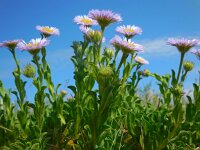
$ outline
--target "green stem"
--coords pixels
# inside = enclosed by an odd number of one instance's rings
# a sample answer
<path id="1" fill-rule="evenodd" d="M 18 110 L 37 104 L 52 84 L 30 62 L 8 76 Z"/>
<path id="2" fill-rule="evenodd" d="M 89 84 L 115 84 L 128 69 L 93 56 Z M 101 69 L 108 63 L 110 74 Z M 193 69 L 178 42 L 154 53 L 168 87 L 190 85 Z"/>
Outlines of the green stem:
<path id="1" fill-rule="evenodd" d="M 182 68 L 183 61 L 185 53 L 181 53 L 181 57 L 179 67 L 177 78 L 177 84 L 179 81 L 180 75 Z"/>
<path id="2" fill-rule="evenodd" d="M 198 70 L 199 76 L 199 88 L 200 86 L 200 70 Z"/>
<path id="3" fill-rule="evenodd" d="M 10 50 L 12 54 L 17 67 L 19 75 L 20 75 L 20 68 L 19 63 L 16 57 L 15 50 L 13 49 L 14 50 Z"/>
<path id="4" fill-rule="evenodd" d="M 127 54 L 123 53 L 121 60 L 117 69 L 117 73 L 119 71 L 122 65 L 125 61 L 127 57 Z"/>
<path id="5" fill-rule="evenodd" d="M 42 86 L 43 82 L 42 69 L 40 63 L 39 65 L 38 57 L 39 56 L 35 55 L 34 54 L 33 59 L 37 67 L 37 70 L 40 82 L 40 86 L 41 84 Z"/>
<path id="6" fill-rule="evenodd" d="M 13 74 L 15 78 L 15 82 L 19 95 L 20 99 L 20 103 L 19 105 L 22 111 L 24 109 L 23 107 L 25 95 L 24 93 L 25 91 L 23 84 L 23 81 L 21 79 L 21 72 L 19 62 L 16 57 L 15 51 L 14 49 L 10 49 L 10 53 L 11 52 L 14 59 L 15 63 L 17 67 L 17 76 L 15 73 Z"/>
<path id="7" fill-rule="evenodd" d="M 6 131 L 13 132 L 13 131 L 7 128 L 0 125 L 0 128 Z"/>
<path id="8" fill-rule="evenodd" d="M 78 91 L 76 99 L 76 112 L 75 127 L 75 139 L 78 139 L 79 135 L 78 136 L 79 132 L 79 128 L 80 122 L 81 120 L 80 115 L 81 111 L 80 113 L 80 107 L 79 109 L 80 105 L 80 94 L 81 96 L 80 91 Z"/>

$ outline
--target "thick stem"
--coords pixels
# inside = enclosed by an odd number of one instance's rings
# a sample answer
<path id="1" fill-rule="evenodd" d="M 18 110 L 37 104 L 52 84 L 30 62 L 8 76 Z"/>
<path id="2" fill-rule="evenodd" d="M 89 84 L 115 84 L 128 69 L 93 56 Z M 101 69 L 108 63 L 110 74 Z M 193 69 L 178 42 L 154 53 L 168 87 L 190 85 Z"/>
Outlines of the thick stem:
<path id="1" fill-rule="evenodd" d="M 179 81 L 180 75 L 182 68 L 183 61 L 185 53 L 181 53 L 181 57 L 179 67 L 177 78 L 177 84 Z"/>

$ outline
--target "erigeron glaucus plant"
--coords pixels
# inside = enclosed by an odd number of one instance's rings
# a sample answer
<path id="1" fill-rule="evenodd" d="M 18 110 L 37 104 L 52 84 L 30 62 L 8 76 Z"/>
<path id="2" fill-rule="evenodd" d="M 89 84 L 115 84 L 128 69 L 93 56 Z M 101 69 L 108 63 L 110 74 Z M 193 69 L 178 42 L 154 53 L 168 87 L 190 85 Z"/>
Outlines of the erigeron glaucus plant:
<path id="1" fill-rule="evenodd" d="M 67 91 L 64 89 L 58 91 L 61 84 L 55 85 L 52 79 L 50 66 L 46 60 L 46 47 L 51 46 L 49 40 L 50 36 L 61 34 L 57 27 L 43 26 L 36 26 L 36 30 L 40 32 L 41 38 L 32 39 L 28 44 L 22 40 L 5 41 L 0 43 L 0 47 L 7 48 L 12 54 L 17 67 L 13 72 L 15 82 L 16 90 L 6 90 L 1 80 L 0 83 L 0 134 L 0 149 L 74 149 L 92 150 L 97 149 L 108 149 L 112 150 L 119 149 L 139 149 L 143 150 L 166 149 L 185 149 L 189 147 L 193 148 L 197 147 L 200 140 L 199 119 L 200 110 L 199 106 L 200 102 L 200 88 L 198 84 L 193 84 L 194 89 L 193 96 L 187 96 L 188 104 L 183 104 L 184 88 L 184 82 L 189 72 L 196 66 L 193 62 L 184 60 L 185 53 L 200 43 L 195 39 L 191 40 L 183 39 L 169 39 L 167 43 L 172 46 L 176 46 L 181 54 L 181 57 L 177 75 L 175 70 L 172 70 L 172 74 L 160 75 L 143 68 L 150 62 L 139 55 L 146 49 L 138 43 L 134 43 L 134 37 L 141 34 L 142 30 L 140 27 L 132 25 L 119 25 L 116 29 L 117 35 L 110 39 L 110 43 L 107 46 L 104 42 L 105 30 L 114 23 L 118 23 L 122 21 L 122 17 L 118 14 L 109 10 L 96 10 L 89 11 L 88 15 L 76 16 L 73 20 L 75 24 L 79 25 L 80 33 L 83 32 L 83 41 L 75 41 L 71 46 L 75 52 L 71 59 L 74 65 L 74 75 L 75 85 L 67 86 L 72 92 Z M 138 91 L 138 85 L 143 78 L 152 76 L 157 80 L 161 96 L 154 96 L 144 92 L 143 97 L 139 96 Z M 32 60 L 22 70 L 15 52 L 17 49 L 31 53 Z M 30 89 L 25 85 L 27 77 L 31 81 L 36 90 L 34 94 L 34 103 L 27 100 L 26 92 Z M 14 107 L 11 94 L 15 95 L 18 106 Z M 199 58 L 199 50 L 191 51 Z M 122 56 L 118 55 L 120 51 Z"/>

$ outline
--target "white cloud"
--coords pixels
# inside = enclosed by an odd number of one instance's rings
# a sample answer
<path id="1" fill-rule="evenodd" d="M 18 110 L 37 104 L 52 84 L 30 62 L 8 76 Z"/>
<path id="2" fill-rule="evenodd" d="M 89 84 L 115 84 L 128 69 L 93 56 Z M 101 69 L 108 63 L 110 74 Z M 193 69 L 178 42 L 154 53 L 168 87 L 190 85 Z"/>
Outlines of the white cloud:
<path id="1" fill-rule="evenodd" d="M 167 42 L 167 38 L 163 37 L 159 38 L 151 40 L 150 39 L 142 40 L 140 43 L 144 46 L 145 54 L 146 54 L 150 55 L 149 54 L 157 55 L 161 56 L 160 55 L 170 56 L 168 55 L 173 55 L 177 54 L 177 52 L 176 48 L 169 45 L 167 45 L 166 40 Z"/>
<path id="2" fill-rule="evenodd" d="M 178 49 L 177 51 L 176 47 L 168 45 L 167 43 L 168 37 L 159 37 L 161 38 L 151 39 L 145 39 L 141 41 L 138 42 L 144 46 L 145 53 L 143 54 L 148 54 L 148 55 L 150 54 L 162 56 L 169 56 L 178 54 Z M 199 36 L 186 36 L 188 37 L 184 37 L 184 38 L 191 39 L 195 39 L 193 38 L 199 39 Z M 182 37 L 174 37 L 177 38 L 182 38 Z"/>

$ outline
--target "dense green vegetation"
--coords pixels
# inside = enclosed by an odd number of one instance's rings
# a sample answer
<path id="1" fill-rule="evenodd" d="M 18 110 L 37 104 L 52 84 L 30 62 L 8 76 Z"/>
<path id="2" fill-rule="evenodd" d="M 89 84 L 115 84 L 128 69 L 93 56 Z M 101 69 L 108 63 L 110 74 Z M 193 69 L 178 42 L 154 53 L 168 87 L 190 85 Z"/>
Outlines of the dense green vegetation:
<path id="1" fill-rule="evenodd" d="M 193 94 L 185 96 L 183 87 L 184 81 L 188 74 L 193 68 L 193 63 L 184 61 L 184 54 L 188 52 L 191 47 L 180 47 L 185 50 L 181 50 L 178 46 L 181 56 L 180 66 L 178 70 L 172 70 L 171 74 L 159 75 L 146 70 L 141 70 L 144 61 L 139 61 L 135 59 L 139 52 L 126 46 L 116 40 L 113 48 L 102 46 L 103 33 L 106 26 L 100 24 L 102 30 L 91 30 L 84 33 L 84 41 L 74 41 L 72 45 L 75 54 L 71 57 L 74 67 L 74 76 L 75 84 L 68 87 L 72 95 L 67 94 L 65 91 L 59 89 L 60 84 L 55 85 L 51 76 L 51 70 L 49 65 L 46 60 L 46 50 L 45 46 L 33 49 L 29 49 L 32 56 L 32 61 L 26 67 L 22 69 L 15 53 L 16 45 L 6 45 L 12 54 L 16 64 L 16 69 L 12 72 L 16 89 L 5 89 L 2 81 L 0 81 L 0 98 L 1 102 L 0 111 L 0 149 L 5 150 L 19 150 L 30 149 L 34 150 L 53 149 L 57 150 L 66 149 L 87 150 L 100 149 L 111 150 L 122 149 L 126 150 L 130 149 L 141 150 L 159 150 L 164 149 L 175 150 L 180 149 L 187 150 L 194 149 L 200 146 L 200 83 L 193 83 Z M 159 87 L 159 93 L 151 95 L 149 89 L 142 91 L 138 89 L 138 84 L 142 79 L 148 77 L 154 77 Z M 26 91 L 29 90 L 26 86 L 26 81 L 22 80 L 22 75 L 31 79 L 36 91 L 34 95 L 34 102 L 26 101 Z M 42 34 L 42 39 L 49 38 L 50 34 Z M 129 44 L 130 37 L 125 36 L 125 40 Z M 118 63 L 117 58 L 121 59 Z M 17 101 L 17 105 L 13 104 Z"/>

